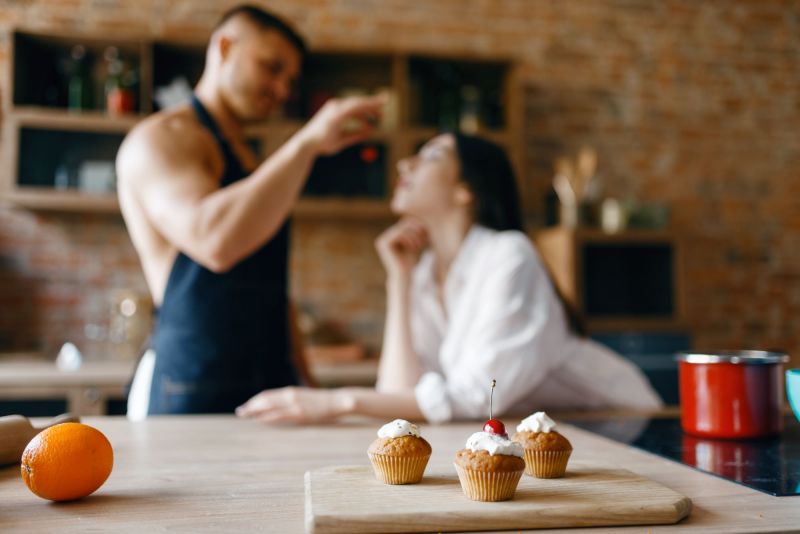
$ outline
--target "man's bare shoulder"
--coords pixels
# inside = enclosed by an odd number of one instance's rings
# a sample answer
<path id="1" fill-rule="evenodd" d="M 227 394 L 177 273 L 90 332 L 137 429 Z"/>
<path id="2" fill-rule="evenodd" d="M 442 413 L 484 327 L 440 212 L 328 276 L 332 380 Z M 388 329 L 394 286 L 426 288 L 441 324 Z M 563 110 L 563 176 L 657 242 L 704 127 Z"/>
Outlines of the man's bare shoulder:
<path id="1" fill-rule="evenodd" d="M 200 124 L 189 106 L 181 106 L 177 108 L 156 113 L 145 119 L 135 126 L 126 137 L 118 153 L 118 165 L 122 179 L 128 174 L 127 170 L 133 171 L 143 164 L 151 171 L 153 166 L 163 165 L 167 166 L 178 163 L 182 164 L 192 160 L 198 163 L 205 163 L 209 154 L 214 154 L 215 142 L 209 131 Z"/>

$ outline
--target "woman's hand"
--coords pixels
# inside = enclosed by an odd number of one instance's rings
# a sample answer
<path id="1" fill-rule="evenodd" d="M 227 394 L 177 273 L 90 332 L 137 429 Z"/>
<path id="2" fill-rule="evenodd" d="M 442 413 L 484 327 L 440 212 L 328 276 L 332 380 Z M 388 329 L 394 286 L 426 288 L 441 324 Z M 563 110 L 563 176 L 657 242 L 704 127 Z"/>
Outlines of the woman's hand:
<path id="1" fill-rule="evenodd" d="M 386 230 L 378 237 L 375 243 L 376 249 L 386 270 L 389 275 L 409 276 L 412 270 L 419 260 L 422 253 L 428 245 L 427 229 L 420 223 L 410 219 L 403 219 Z"/>
<path id="2" fill-rule="evenodd" d="M 237 416 L 255 419 L 261 422 L 268 423 L 288 422 L 297 423 L 314 423 L 330 421 L 341 415 L 347 414 L 348 406 L 346 397 L 334 390 L 324 390 L 299 387 L 286 387 L 282 388 L 263 391 L 254 396 L 244 404 L 236 409 Z"/>

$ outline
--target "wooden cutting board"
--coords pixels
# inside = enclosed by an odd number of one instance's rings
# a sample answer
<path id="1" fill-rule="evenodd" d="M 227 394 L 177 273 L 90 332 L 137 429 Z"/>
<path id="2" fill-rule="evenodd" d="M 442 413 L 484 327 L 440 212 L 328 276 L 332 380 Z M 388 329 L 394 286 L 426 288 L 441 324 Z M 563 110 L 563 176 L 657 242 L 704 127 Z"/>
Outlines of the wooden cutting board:
<path id="1" fill-rule="evenodd" d="M 305 519 L 307 532 L 317 534 L 383 532 L 435 532 L 527 529 L 590 526 L 648 525 L 676 523 L 689 514 L 691 507 L 690 499 L 660 484 L 626 470 L 583 463 L 570 463 L 565 478 L 544 480 L 523 475 L 513 501 L 488 503 L 471 501 L 464 496 L 454 468 L 428 466 L 421 484 L 393 486 L 377 482 L 370 466 L 336 466 L 305 472 Z"/>

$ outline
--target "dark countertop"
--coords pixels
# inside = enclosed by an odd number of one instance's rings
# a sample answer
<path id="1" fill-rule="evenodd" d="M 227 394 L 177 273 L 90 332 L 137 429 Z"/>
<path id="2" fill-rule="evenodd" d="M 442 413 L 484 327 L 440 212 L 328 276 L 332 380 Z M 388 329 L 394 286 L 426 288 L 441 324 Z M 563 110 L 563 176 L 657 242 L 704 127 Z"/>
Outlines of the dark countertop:
<path id="1" fill-rule="evenodd" d="M 635 417 L 577 420 L 566 421 L 581 428 L 717 476 L 772 495 L 781 496 L 800 495 L 800 424 L 792 415 L 786 415 L 783 432 L 777 437 L 753 440 L 725 440 L 694 437 L 682 431 L 679 417 Z"/>

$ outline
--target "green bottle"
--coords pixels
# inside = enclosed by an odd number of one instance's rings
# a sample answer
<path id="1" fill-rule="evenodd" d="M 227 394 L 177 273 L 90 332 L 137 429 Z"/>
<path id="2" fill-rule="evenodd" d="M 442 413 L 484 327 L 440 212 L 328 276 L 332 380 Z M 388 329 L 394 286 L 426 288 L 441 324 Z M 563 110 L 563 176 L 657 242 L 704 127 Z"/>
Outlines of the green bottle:
<path id="1" fill-rule="evenodd" d="M 68 82 L 68 109 L 74 111 L 80 111 L 92 108 L 92 85 L 88 74 L 86 52 L 85 48 L 81 45 L 75 45 L 71 50 L 72 65 L 71 72 Z"/>

